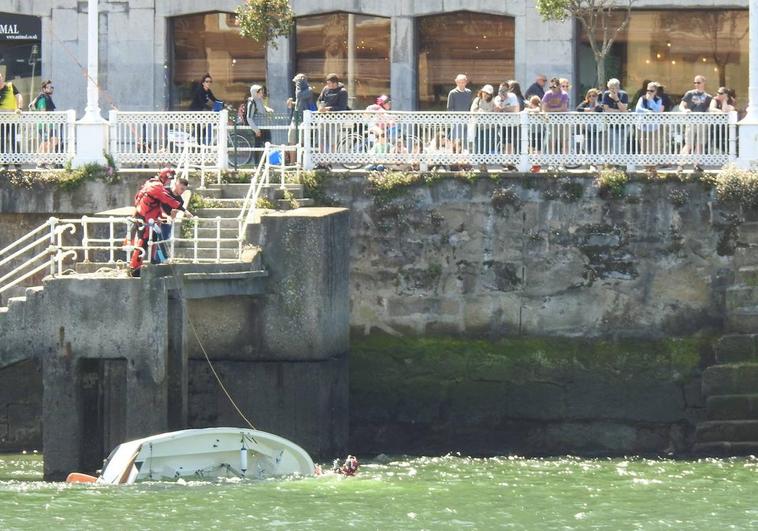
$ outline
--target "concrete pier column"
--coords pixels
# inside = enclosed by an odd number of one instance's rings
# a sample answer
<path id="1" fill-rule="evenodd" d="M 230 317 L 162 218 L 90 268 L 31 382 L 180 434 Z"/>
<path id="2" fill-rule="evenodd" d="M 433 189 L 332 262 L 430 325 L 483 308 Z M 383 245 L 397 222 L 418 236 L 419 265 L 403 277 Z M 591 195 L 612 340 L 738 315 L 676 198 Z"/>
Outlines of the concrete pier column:
<path id="1" fill-rule="evenodd" d="M 758 0 L 749 0 L 749 76 L 747 116 L 739 123 L 739 165 L 745 168 L 756 167 L 758 163 Z"/>
<path id="2" fill-rule="evenodd" d="M 411 110 L 416 108 L 418 96 L 418 79 L 416 67 L 415 52 L 416 30 L 415 22 L 413 17 L 402 17 L 396 16 L 391 18 L 391 94 L 393 102 L 393 110 Z"/>
<path id="3" fill-rule="evenodd" d="M 269 275 L 262 321 L 262 349 L 271 359 L 302 360 L 324 360 L 345 354 L 349 348 L 349 211 L 341 208 L 303 208 L 290 211 L 270 213 L 261 218 L 261 243 L 263 264 Z"/>
<path id="4" fill-rule="evenodd" d="M 267 60 L 267 89 L 269 97 L 269 105 L 277 112 L 288 112 L 286 101 L 288 97 L 294 97 L 294 86 L 291 80 L 294 76 L 294 39 L 284 37 L 276 38 L 277 48 L 269 44 L 266 54 Z M 313 84 L 313 80 L 308 80 Z"/>

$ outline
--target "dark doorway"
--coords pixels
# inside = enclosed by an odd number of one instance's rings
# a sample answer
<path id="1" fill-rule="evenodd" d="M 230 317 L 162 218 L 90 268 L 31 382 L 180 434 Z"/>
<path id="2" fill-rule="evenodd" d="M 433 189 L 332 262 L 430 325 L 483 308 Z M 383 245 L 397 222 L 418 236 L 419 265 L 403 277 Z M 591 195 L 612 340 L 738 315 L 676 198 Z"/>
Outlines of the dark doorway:
<path id="1" fill-rule="evenodd" d="M 102 466 L 103 460 L 114 447 L 125 440 L 126 432 L 125 426 L 127 397 L 126 388 L 126 379 L 127 363 L 125 359 L 81 359 L 79 367 L 79 405 L 81 413 L 82 431 L 80 454 L 81 467 L 84 472 L 92 474 Z"/>

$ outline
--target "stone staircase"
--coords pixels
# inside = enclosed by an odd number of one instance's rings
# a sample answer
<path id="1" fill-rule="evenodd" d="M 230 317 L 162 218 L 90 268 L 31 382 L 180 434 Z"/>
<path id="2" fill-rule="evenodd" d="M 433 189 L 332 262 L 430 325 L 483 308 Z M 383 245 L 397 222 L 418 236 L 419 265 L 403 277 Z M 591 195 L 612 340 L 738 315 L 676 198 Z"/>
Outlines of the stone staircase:
<path id="1" fill-rule="evenodd" d="M 221 242 L 220 258 L 225 259 L 233 259 L 237 257 L 239 227 L 237 219 L 240 213 L 244 200 L 249 188 L 249 183 L 212 185 L 206 189 L 195 192 L 214 205 L 196 210 L 192 213 L 203 219 L 198 226 L 198 238 L 215 238 L 219 233 L 221 238 L 230 240 Z M 299 184 L 286 184 L 283 190 L 279 184 L 271 184 L 262 188 L 261 197 L 266 198 L 277 210 L 288 210 L 296 206 L 305 207 L 313 205 L 313 200 L 303 197 L 304 187 Z M 203 241 L 198 244 L 198 258 L 216 258 L 216 243 L 212 241 Z M 194 252 L 189 242 L 178 242 L 175 248 L 175 257 L 179 259 L 192 259 Z M 214 221 L 216 217 L 221 218 L 219 230 Z"/>
<path id="2" fill-rule="evenodd" d="M 31 339 L 35 333 L 33 323 L 35 322 L 33 318 L 43 306 L 42 300 L 43 286 L 27 287 L 23 296 L 10 297 L 7 301 L 7 306 L 0 308 L 0 335 L 3 339 L 3 347 L 0 351 L 0 369 L 29 358 L 27 343 L 32 343 Z"/>
<path id="3" fill-rule="evenodd" d="M 699 454 L 720 456 L 758 454 L 758 264 L 758 222 L 744 222 L 740 227 L 740 244 L 734 256 L 736 271 L 734 284 L 727 289 L 725 323 L 728 334 L 719 339 L 715 347 L 715 363 L 703 372 L 702 391 L 706 401 L 707 420 L 697 426 L 694 452 Z"/>

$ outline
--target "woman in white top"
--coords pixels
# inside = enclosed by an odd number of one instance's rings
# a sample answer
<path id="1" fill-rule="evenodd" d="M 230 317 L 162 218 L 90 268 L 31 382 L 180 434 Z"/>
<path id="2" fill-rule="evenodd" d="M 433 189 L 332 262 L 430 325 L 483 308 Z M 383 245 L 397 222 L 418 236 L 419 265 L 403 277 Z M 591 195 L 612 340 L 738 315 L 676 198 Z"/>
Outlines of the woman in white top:
<path id="1" fill-rule="evenodd" d="M 476 136 L 475 153 L 480 154 L 485 154 L 492 153 L 494 149 L 496 137 L 496 131 L 494 126 L 477 123 L 476 130 Z M 494 88 L 489 84 L 482 87 L 477 96 L 473 101 L 470 110 L 473 113 L 487 113 L 496 111 L 494 99 Z"/>

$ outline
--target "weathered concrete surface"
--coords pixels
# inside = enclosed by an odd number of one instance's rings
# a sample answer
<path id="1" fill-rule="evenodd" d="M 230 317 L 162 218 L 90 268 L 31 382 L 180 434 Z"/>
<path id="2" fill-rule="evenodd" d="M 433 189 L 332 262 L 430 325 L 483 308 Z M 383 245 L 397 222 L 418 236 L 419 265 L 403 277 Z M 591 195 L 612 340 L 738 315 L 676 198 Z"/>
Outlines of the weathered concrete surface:
<path id="1" fill-rule="evenodd" d="M 349 348 L 349 294 L 350 218 L 348 210 L 339 208 L 301 208 L 291 211 L 270 213 L 261 217 L 261 243 L 263 264 L 269 275 L 261 326 L 261 348 L 274 359 L 301 360 L 327 359 L 345 354 Z"/>
<path id="2" fill-rule="evenodd" d="M 44 387 L 43 424 L 43 445 L 45 456 L 45 478 L 61 479 L 69 472 L 82 468 L 81 449 L 84 419 L 77 391 L 81 385 L 79 367 L 82 359 L 126 359 L 126 399 L 123 437 L 127 440 L 167 431 L 167 382 L 166 365 L 168 338 L 166 294 L 135 279 L 91 279 L 63 278 L 48 282 L 43 293 L 45 306 L 53 311 L 36 313 L 39 346 L 42 350 Z"/>
<path id="3" fill-rule="evenodd" d="M 330 458 L 340 454 L 348 445 L 348 388 L 347 355 L 339 358 L 309 362 L 261 362 L 217 361 L 214 366 L 225 386 L 241 409 L 256 428 L 283 436 L 296 442 L 314 457 Z M 224 395 L 204 360 L 191 360 L 189 366 L 189 427 L 245 425 Z"/>
<path id="4" fill-rule="evenodd" d="M 88 181 L 69 189 L 64 189 L 53 183 L 44 185 L 40 184 L 28 187 L 16 186 L 4 181 L 0 183 L 0 214 L 34 214 L 45 215 L 45 219 L 50 216 L 64 217 L 69 215 L 78 217 L 133 204 L 134 196 L 139 187 L 150 175 L 149 173 L 121 173 L 119 182 L 110 184 L 99 181 Z"/>
<path id="5" fill-rule="evenodd" d="M 42 450 L 42 427 L 41 423 L 42 405 L 42 384 L 41 363 L 37 360 L 28 360 L 13 365 L 0 372 L 0 447 L 3 451 Z"/>
<path id="6" fill-rule="evenodd" d="M 686 335 L 723 326 L 724 293 L 735 272 L 731 253 L 736 243 L 738 221 L 730 217 L 734 213 L 715 204 L 711 192 L 699 184 L 631 183 L 622 201 L 599 198 L 591 178 L 534 178 L 478 179 L 473 183 L 453 177 L 400 189 L 393 194 L 373 195 L 365 177 L 327 179 L 323 190 L 336 204 L 351 207 L 351 325 L 357 334 L 380 330 L 390 334 L 411 335 L 458 334 L 498 337 L 520 334 L 592 337 L 613 336 L 658 337 Z M 685 205 L 675 206 L 670 198 L 673 191 L 686 193 Z M 495 191 L 504 195 L 502 202 L 492 201 Z"/>
<path id="7" fill-rule="evenodd" d="M 350 369 L 351 449 L 365 453 L 437 453 L 458 452 L 481 455 L 550 455 L 570 453 L 604 455 L 687 453 L 691 447 L 697 422 L 705 417 L 705 406 L 700 390 L 701 364 L 710 354 L 710 340 L 625 341 L 611 342 L 590 339 L 544 338 L 518 338 L 494 341 L 435 337 L 397 338 L 375 333 L 368 337 L 352 337 Z"/>

